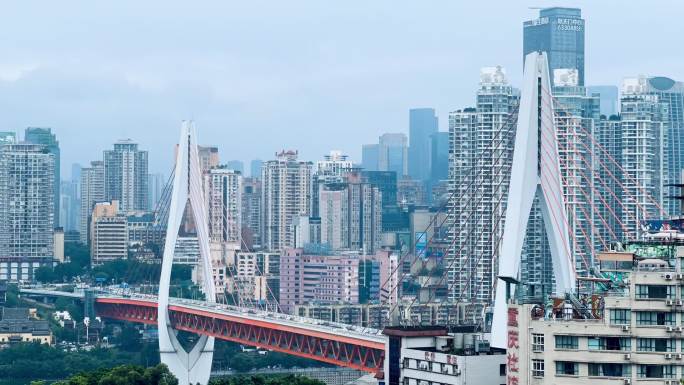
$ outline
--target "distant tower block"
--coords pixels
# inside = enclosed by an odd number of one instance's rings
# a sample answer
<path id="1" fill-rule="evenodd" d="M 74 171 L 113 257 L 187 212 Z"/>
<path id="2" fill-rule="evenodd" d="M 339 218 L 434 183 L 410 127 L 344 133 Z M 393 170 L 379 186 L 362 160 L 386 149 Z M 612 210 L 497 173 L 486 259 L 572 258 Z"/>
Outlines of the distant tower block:
<path id="1" fill-rule="evenodd" d="M 208 229 L 202 184 L 202 176 L 196 140 L 196 131 L 193 122 L 183 122 L 175 167 L 175 174 L 169 212 L 158 299 L 158 321 L 159 345 L 161 360 L 178 379 L 180 385 L 197 384 L 206 385 L 209 380 L 213 355 L 214 337 L 201 336 L 191 351 L 187 353 L 179 342 L 171 325 L 168 311 L 170 278 L 177 237 L 186 205 L 189 199 L 196 228 L 200 252 L 200 261 L 203 272 L 203 284 L 207 302 L 215 302 L 215 289 L 212 277 Z"/>
<path id="2" fill-rule="evenodd" d="M 525 59 L 524 83 L 521 97 L 507 204 L 506 216 L 499 262 L 499 280 L 497 285 L 492 333 L 492 346 L 506 348 L 507 313 L 507 284 L 513 289 L 519 272 L 522 250 L 528 222 L 535 197 L 539 197 L 545 231 L 550 247 L 556 284 L 556 293 L 561 294 L 572 291 L 575 285 L 576 278 L 570 250 L 568 224 L 561 179 L 557 140 L 547 58 L 546 53 L 530 52 Z M 508 294 L 512 295 L 512 289 Z"/>

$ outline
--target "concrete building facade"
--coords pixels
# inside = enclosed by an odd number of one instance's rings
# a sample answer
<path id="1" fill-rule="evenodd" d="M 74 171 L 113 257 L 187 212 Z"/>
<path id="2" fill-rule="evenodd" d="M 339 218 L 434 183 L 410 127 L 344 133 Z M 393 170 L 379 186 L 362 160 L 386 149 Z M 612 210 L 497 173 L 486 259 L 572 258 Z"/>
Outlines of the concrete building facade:
<path id="1" fill-rule="evenodd" d="M 447 272 L 451 300 L 456 301 L 460 300 L 484 303 L 490 303 L 493 299 L 492 287 L 496 274 L 495 265 L 499 252 L 498 244 L 502 236 L 504 227 L 507 191 L 509 183 L 513 149 L 512 137 L 515 130 L 515 121 L 510 121 L 519 100 L 518 92 L 508 83 L 504 70 L 501 66 L 482 68 L 480 74 L 480 86 L 476 94 L 477 102 L 476 107 L 450 113 L 449 120 L 450 143 L 449 194 L 454 196 L 448 202 L 450 208 L 448 222 L 452 231 L 449 238 L 455 244 L 448 253 L 446 265 L 453 267 Z"/>
<path id="2" fill-rule="evenodd" d="M 242 177 L 241 173 L 228 168 L 216 167 L 204 174 L 204 192 L 205 196 L 209 229 L 209 237 L 212 242 L 224 243 L 225 242 L 241 244 L 242 212 Z"/>
<path id="3" fill-rule="evenodd" d="M 679 384 L 684 375 L 684 343 L 682 339 L 684 276 L 681 272 L 684 253 L 682 246 L 645 244 L 644 250 L 656 250 L 665 254 L 672 252 L 672 259 L 652 259 L 629 252 L 599 254 L 598 259 L 607 282 L 612 280 L 610 290 L 587 296 L 579 307 L 561 299 L 544 304 L 510 304 L 508 308 L 508 379 L 523 384 L 599 384 Z M 597 283 L 597 287 L 608 287 L 603 283 Z"/>
<path id="4" fill-rule="evenodd" d="M 276 155 L 277 159 L 266 162 L 262 169 L 262 239 L 264 248 L 270 251 L 277 251 L 293 245 L 294 238 L 291 229 L 293 219 L 297 216 L 310 215 L 311 197 L 311 177 L 312 163 L 298 160 L 296 151 L 284 151 Z"/>
<path id="5" fill-rule="evenodd" d="M 44 145 L 28 144 L 10 144 L 0 146 L 0 280 L 32 280 L 36 269 L 41 266 L 52 263 L 54 256 L 54 190 L 59 187 L 54 185 L 54 156 Z"/>
<path id="6" fill-rule="evenodd" d="M 325 303 L 329 304 L 340 303 L 357 304 L 359 299 L 358 279 L 359 255 L 306 255 L 303 249 L 286 248 L 281 254 L 280 261 L 280 306 L 284 312 L 289 313 L 293 311 L 295 305 L 307 303 Z"/>
<path id="7" fill-rule="evenodd" d="M 125 213 L 130 211 L 147 210 L 149 202 L 148 157 L 148 151 L 138 150 L 138 144 L 129 139 L 115 143 L 113 150 L 105 150 L 103 154 L 104 163 L 105 193 L 105 199 L 109 201 L 116 200 L 120 202 L 120 210 Z"/>
<path id="8" fill-rule="evenodd" d="M 128 243 L 129 239 L 128 235 L 127 216 L 120 211 L 118 201 L 96 203 L 92 213 L 91 224 L 91 238 L 90 242 L 91 248 L 91 265 L 96 266 L 101 265 L 106 262 L 125 259 L 128 259 Z"/>
<path id="9" fill-rule="evenodd" d="M 105 181 L 104 162 L 100 161 L 92 161 L 90 167 L 80 169 L 81 173 L 80 194 L 81 198 L 80 217 L 79 230 L 80 242 L 85 245 L 89 244 L 90 236 L 90 222 L 95 204 L 101 202 L 105 201 Z"/>

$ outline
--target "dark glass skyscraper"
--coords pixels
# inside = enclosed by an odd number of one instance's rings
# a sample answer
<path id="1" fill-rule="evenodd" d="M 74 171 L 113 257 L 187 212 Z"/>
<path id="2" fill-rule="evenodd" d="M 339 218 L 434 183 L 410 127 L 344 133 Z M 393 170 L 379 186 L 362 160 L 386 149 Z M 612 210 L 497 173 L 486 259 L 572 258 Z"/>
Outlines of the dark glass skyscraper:
<path id="1" fill-rule="evenodd" d="M 379 155 L 379 144 L 365 144 L 362 148 L 362 168 L 367 171 L 378 171 Z"/>
<path id="2" fill-rule="evenodd" d="M 538 19 L 527 21 L 523 23 L 523 59 L 529 53 L 535 51 L 542 51 L 547 53 L 549 64 L 549 70 L 551 78 L 551 84 L 553 84 L 553 70 L 563 68 L 569 69 L 573 68 L 579 70 L 579 86 L 584 86 L 585 77 L 584 64 L 584 39 L 585 21 L 581 17 L 581 10 L 577 8 L 570 8 L 555 7 L 540 9 L 540 15 Z"/>
<path id="3" fill-rule="evenodd" d="M 441 180 L 445 180 L 448 178 L 449 158 L 449 132 L 436 132 L 431 135 L 431 169 L 430 178 L 433 185 Z"/>
<path id="4" fill-rule="evenodd" d="M 431 136 L 438 131 L 438 120 L 435 114 L 435 110 L 431 108 L 419 108 L 409 110 L 409 137 L 408 164 L 409 174 L 412 178 L 417 180 L 426 181 L 430 178 L 431 160 L 430 156 L 431 142 Z"/>

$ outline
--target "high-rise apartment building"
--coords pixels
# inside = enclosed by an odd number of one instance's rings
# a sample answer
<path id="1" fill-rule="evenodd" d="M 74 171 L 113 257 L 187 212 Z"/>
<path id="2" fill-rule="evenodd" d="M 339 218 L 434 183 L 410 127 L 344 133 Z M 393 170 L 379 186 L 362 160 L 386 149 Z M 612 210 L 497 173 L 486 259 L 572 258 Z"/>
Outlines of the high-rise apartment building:
<path id="1" fill-rule="evenodd" d="M 212 168 L 219 166 L 220 160 L 218 147 L 206 146 L 198 146 L 198 154 L 202 173 L 205 173 Z"/>
<path id="2" fill-rule="evenodd" d="M 243 178 L 241 198 L 242 204 L 242 238 L 249 250 L 261 246 L 262 222 L 262 202 L 261 181 L 257 178 L 252 177 L 248 178 Z"/>
<path id="3" fill-rule="evenodd" d="M 455 196 L 449 202 L 449 238 L 454 244 L 447 253 L 446 265 L 451 267 L 448 272 L 449 296 L 451 300 L 468 301 L 476 303 L 491 303 L 493 296 L 493 287 L 499 251 L 499 241 L 502 235 L 505 216 L 505 205 L 511 164 L 515 121 L 511 119 L 518 102 L 518 93 L 507 81 L 504 69 L 500 67 L 482 68 L 480 75 L 480 86 L 477 92 L 477 107 L 449 113 L 450 152 L 449 193 Z"/>
<path id="4" fill-rule="evenodd" d="M 91 237 L 90 241 L 91 249 L 91 266 L 97 266 L 110 261 L 128 259 L 128 235 L 127 216 L 119 211 L 119 205 L 117 201 L 96 203 L 91 215 Z"/>
<path id="5" fill-rule="evenodd" d="M 54 207 L 53 203 L 54 189 L 59 187 L 54 185 L 54 169 L 55 157 L 46 146 L 33 144 L 10 144 L 0 146 L 0 280 L 32 280 L 36 269 L 43 265 L 52 263 L 54 255 Z"/>
<path id="6" fill-rule="evenodd" d="M 671 156 L 675 154 L 668 150 L 668 103 L 661 102 L 657 95 L 651 94 L 644 78 L 628 78 L 623 81 L 621 104 L 621 120 L 620 124 L 622 156 L 618 161 L 625 175 L 622 183 L 626 190 L 622 192 L 623 220 L 629 235 L 634 236 L 640 233 L 640 222 L 648 218 L 656 218 L 662 216 L 656 205 L 648 196 L 649 195 L 667 209 L 663 199 L 666 194 L 666 185 L 670 180 L 669 172 L 674 161 Z"/>
<path id="7" fill-rule="evenodd" d="M 585 22 L 581 15 L 581 10 L 576 8 L 551 7 L 553 8 L 544 8 L 540 10 L 538 19 L 527 21 L 523 23 L 523 62 L 526 55 L 534 51 L 547 52 L 551 81 L 553 85 L 553 70 L 561 68 L 577 69 L 579 73 L 578 86 L 584 86 L 585 76 L 585 49 L 584 44 Z"/>
<path id="8" fill-rule="evenodd" d="M 586 276 L 594 263 L 594 250 L 599 250 L 607 244 L 621 240 L 598 236 L 596 230 L 606 217 L 596 210 L 603 197 L 596 196 L 598 182 L 595 179 L 595 170 L 592 138 L 595 137 L 595 124 L 600 121 L 600 99 L 596 96 L 587 96 L 587 89 L 579 85 L 578 71 L 574 69 L 555 69 L 554 74 L 554 82 L 552 90 L 555 100 L 555 120 L 558 143 L 558 149 L 565 202 L 571 236 L 570 245 L 575 261 L 575 268 L 579 276 Z"/>
<path id="9" fill-rule="evenodd" d="M 362 250 L 366 253 L 374 253 L 380 246 L 382 227 L 382 196 L 379 188 L 369 183 L 362 181 L 361 175 L 357 172 L 350 172 L 346 177 L 344 182 L 322 184 L 319 194 L 320 204 L 321 243 L 326 244 L 333 250 L 345 249 L 350 250 Z"/>
<path id="10" fill-rule="evenodd" d="M 264 165 L 262 169 L 262 213 L 263 217 L 262 226 L 262 238 L 264 247 L 270 251 L 280 250 L 293 244 L 293 235 L 291 231 L 292 222 L 295 217 L 302 215 L 306 216 L 310 215 L 311 195 L 311 179 L 312 163 L 298 160 L 296 151 L 283 151 L 277 154 L 277 159 L 268 161 Z"/>
<path id="11" fill-rule="evenodd" d="M 681 172 L 684 167 L 684 83 L 676 81 L 666 77 L 649 77 L 642 76 L 635 78 L 629 78 L 624 80 L 622 92 L 623 97 L 622 106 L 625 107 L 625 98 L 634 98 L 647 103 L 651 102 L 660 104 L 664 110 L 660 118 L 663 122 L 662 135 L 664 142 L 661 149 L 663 174 L 661 178 L 664 189 L 662 193 L 664 197 L 675 196 L 679 193 L 678 187 L 668 185 L 681 183 Z M 680 215 L 679 204 L 675 199 L 665 199 L 659 201 L 669 216 Z M 635 110 L 623 111 L 624 116 L 634 116 Z M 635 106 L 630 102 L 628 106 Z"/>
<path id="12" fill-rule="evenodd" d="M 105 187 L 105 199 L 109 201 L 114 200 L 119 201 L 121 211 L 125 213 L 130 211 L 147 210 L 149 201 L 148 168 L 148 151 L 138 150 L 138 144 L 129 139 L 116 142 L 113 149 L 104 151 Z"/>
<path id="13" fill-rule="evenodd" d="M 200 170 L 202 175 L 208 173 L 211 169 L 219 166 L 220 160 L 218 147 L 212 146 L 197 146 Z M 196 234 L 196 228 L 193 215 L 190 215 L 192 210 L 189 202 L 186 204 L 182 226 L 183 228 L 183 232 L 187 234 Z M 174 160 L 178 154 L 178 144 L 174 148 Z"/>
<path id="14" fill-rule="evenodd" d="M 90 238 L 90 225 L 92 212 L 96 203 L 105 201 L 105 175 L 104 162 L 100 161 L 92 161 L 90 167 L 81 168 L 81 179 L 80 188 L 81 202 L 79 228 L 80 236 L 80 242 L 85 245 L 89 244 Z"/>
<path id="15" fill-rule="evenodd" d="M 353 163 L 350 161 L 348 156 L 337 150 L 333 150 L 329 154 L 324 156 L 324 160 L 317 161 L 315 171 L 312 177 L 312 203 L 311 216 L 315 217 L 319 217 L 319 192 L 323 184 L 344 182 L 345 178 L 344 175 L 353 168 Z"/>
<path id="16" fill-rule="evenodd" d="M 427 181 L 431 175 L 431 136 L 438 132 L 438 119 L 433 108 L 419 108 L 409 110 L 409 137 L 408 160 L 408 173 L 413 179 L 421 181 Z"/>
<path id="17" fill-rule="evenodd" d="M 54 208 L 54 226 L 60 226 L 60 189 L 59 187 L 61 182 L 60 173 L 60 152 L 59 143 L 56 139 L 56 135 L 52 133 L 51 128 L 27 127 L 25 133 L 25 141 L 28 143 L 43 145 L 55 158 L 53 175 L 54 177 L 53 185 L 55 188 L 53 200 Z"/>
<path id="18" fill-rule="evenodd" d="M 398 177 L 402 177 L 408 174 L 408 147 L 406 135 L 402 133 L 387 133 L 379 136 L 378 153 L 378 170 L 383 171 L 394 171 Z"/>
<path id="19" fill-rule="evenodd" d="M 603 116 L 595 125 L 594 135 L 598 144 L 607 151 L 608 156 L 599 150 L 595 157 L 595 185 L 597 192 L 607 204 L 597 204 L 598 211 L 608 223 L 608 226 L 600 226 L 598 235 L 609 238 L 613 233 L 621 240 L 625 239 L 629 234 L 623 234 L 623 229 L 620 223 L 627 214 L 623 212 L 622 206 L 621 171 L 618 166 L 611 162 L 610 157 L 620 163 L 622 158 L 622 133 L 620 116 L 614 115 L 609 117 Z M 597 160 L 602 159 L 603 167 Z M 617 182 L 612 176 L 618 177 Z"/>
<path id="20" fill-rule="evenodd" d="M 242 176 L 240 172 L 224 167 L 218 167 L 210 170 L 204 176 L 204 189 L 209 231 L 209 237 L 212 242 L 221 243 L 231 243 L 241 245 L 242 209 Z"/>

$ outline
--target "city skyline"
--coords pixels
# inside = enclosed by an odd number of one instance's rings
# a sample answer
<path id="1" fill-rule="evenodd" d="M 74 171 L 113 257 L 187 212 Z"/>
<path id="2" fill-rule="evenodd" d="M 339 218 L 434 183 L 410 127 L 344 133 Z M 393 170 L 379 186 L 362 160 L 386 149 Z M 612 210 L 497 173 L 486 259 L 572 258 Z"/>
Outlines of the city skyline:
<path id="1" fill-rule="evenodd" d="M 21 132 L 28 126 L 51 127 L 62 147 L 62 178 L 67 179 L 72 162 L 86 165 L 114 142 L 130 137 L 150 152 L 150 172 L 168 174 L 173 160 L 174 133 L 183 118 L 196 120 L 202 144 L 219 146 L 223 160 L 238 159 L 245 163 L 254 158 L 269 159 L 281 149 L 298 149 L 302 159 L 316 160 L 332 149 L 339 149 L 360 163 L 361 144 L 373 142 L 382 132 L 408 132 L 409 108 L 434 107 L 444 132 L 449 112 L 471 105 L 480 67 L 503 65 L 514 87 L 521 82 L 522 21 L 536 19 L 537 11 L 522 4 L 499 4 L 495 13 L 478 4 L 441 4 L 389 8 L 388 3 L 372 4 L 362 13 L 352 3 L 332 10 L 309 3 L 306 13 L 297 8 L 234 6 L 207 5 L 183 14 L 172 4 L 163 10 L 153 6 L 143 8 L 133 17 L 115 7 L 105 9 L 85 6 L 75 13 L 59 8 L 50 10 L 54 20 L 34 20 L 45 27 L 32 30 L 12 26 L 32 5 L 12 4 L 5 30 L 26 32 L 3 44 L 8 57 L 0 67 L 0 96 L 10 112 L 0 117 L 2 130 Z M 531 5 L 580 7 L 587 24 L 586 85 L 620 85 L 623 78 L 641 74 L 682 79 L 684 75 L 676 63 L 680 54 L 652 37 L 676 35 L 676 3 L 661 1 L 648 7 L 632 3 L 576 1 L 560 4 L 542 1 Z M 39 38 L 49 28 L 58 42 L 45 47 Z M 184 21 L 198 26 L 195 35 L 177 26 Z M 129 23 L 139 36 L 119 31 L 120 23 Z M 305 33 L 320 24 L 327 24 L 318 35 Z M 477 32 L 481 24 L 493 30 L 485 36 Z M 659 31 L 646 29 L 657 16 Z M 212 8 L 217 16 L 200 20 Z M 610 30 L 619 30 L 621 39 L 614 39 Z M 633 45 L 639 46 L 639 58 L 634 57 Z M 662 5 L 668 5 L 671 12 L 662 13 Z M 101 51 L 100 43 L 110 49 Z M 178 65 L 167 66 L 169 60 Z"/>
<path id="2" fill-rule="evenodd" d="M 9 6 L 0 72 L 0 269 L 0 369 L 0 383 L 27 384 L 96 382 L 193 385 L 268 384 L 351 385 L 467 385 L 684 384 L 684 69 L 684 52 L 672 44 L 681 33 L 683 3 L 570 0 L 566 3 L 388 1 L 329 3 L 301 0 L 290 2 L 122 2 L 109 4 L 76 0 L 73 9 L 30 1 Z M 327 371 L 330 365 L 355 371 L 352 381 Z"/>

